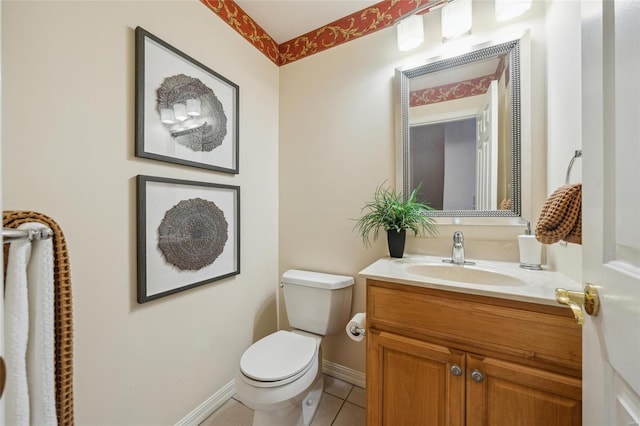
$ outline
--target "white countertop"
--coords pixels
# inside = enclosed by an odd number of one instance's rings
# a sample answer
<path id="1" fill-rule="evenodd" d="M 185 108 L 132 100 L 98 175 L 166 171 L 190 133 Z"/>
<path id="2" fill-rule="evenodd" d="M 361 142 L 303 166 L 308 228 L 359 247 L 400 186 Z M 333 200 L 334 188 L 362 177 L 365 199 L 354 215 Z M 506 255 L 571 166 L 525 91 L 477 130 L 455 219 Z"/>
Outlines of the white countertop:
<path id="1" fill-rule="evenodd" d="M 403 258 L 393 258 L 389 257 L 381 258 L 361 271 L 359 275 L 366 278 L 381 280 L 403 284 L 491 297 L 557 306 L 564 306 L 555 301 L 555 288 L 562 288 L 570 290 L 582 291 L 582 286 L 578 283 L 557 272 L 544 269 L 540 271 L 533 271 L 520 268 L 518 263 L 490 261 L 467 259 L 476 263 L 475 265 L 449 265 L 453 268 L 459 268 L 480 269 L 509 276 L 521 280 L 523 285 L 506 285 L 478 284 L 437 279 L 408 271 L 410 266 L 423 264 L 444 265 L 441 257 L 405 254 Z"/>

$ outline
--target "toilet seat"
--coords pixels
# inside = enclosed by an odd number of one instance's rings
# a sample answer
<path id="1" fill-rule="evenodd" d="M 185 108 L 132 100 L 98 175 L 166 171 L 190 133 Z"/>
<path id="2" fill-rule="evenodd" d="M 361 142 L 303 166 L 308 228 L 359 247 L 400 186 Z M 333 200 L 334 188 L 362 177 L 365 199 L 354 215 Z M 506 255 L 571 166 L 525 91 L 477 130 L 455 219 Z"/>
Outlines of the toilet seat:
<path id="1" fill-rule="evenodd" d="M 297 379 L 308 371 L 316 358 L 318 347 L 318 339 L 286 331 L 281 330 L 259 340 L 245 351 L 240 360 L 240 369 L 245 378 L 253 385 L 257 387 L 272 387 L 284 385 Z"/>

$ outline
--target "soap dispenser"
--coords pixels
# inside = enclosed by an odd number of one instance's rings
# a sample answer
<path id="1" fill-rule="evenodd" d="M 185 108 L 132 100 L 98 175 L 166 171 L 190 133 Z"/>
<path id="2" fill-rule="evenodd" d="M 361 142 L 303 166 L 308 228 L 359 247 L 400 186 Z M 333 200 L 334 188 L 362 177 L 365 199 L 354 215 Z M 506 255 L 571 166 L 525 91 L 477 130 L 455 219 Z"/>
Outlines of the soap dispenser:
<path id="1" fill-rule="evenodd" d="M 532 235 L 530 222 L 527 222 L 527 226 L 523 235 L 517 235 L 519 245 L 520 261 L 520 267 L 525 269 L 534 270 L 541 270 L 541 245 L 536 239 L 535 235 Z"/>

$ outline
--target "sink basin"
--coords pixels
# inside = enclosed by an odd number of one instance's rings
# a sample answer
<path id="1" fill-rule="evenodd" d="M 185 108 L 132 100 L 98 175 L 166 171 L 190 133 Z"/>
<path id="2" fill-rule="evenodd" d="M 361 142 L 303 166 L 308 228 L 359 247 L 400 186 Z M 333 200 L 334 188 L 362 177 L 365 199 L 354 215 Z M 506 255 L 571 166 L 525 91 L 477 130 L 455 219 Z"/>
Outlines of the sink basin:
<path id="1" fill-rule="evenodd" d="M 480 266 L 468 265 L 438 264 L 415 264 L 407 266 L 405 270 L 409 273 L 419 275 L 428 278 L 472 284 L 503 286 L 525 286 L 526 282 L 514 277 L 498 272 L 486 269 Z"/>

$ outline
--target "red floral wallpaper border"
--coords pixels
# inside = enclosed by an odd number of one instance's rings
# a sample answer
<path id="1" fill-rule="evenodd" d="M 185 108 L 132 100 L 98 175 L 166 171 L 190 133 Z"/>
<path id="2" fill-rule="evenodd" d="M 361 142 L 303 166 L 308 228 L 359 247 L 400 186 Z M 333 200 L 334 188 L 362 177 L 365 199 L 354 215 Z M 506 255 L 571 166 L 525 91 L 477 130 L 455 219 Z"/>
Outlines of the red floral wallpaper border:
<path id="1" fill-rule="evenodd" d="M 409 103 L 410 107 L 419 106 L 448 101 L 478 95 L 485 93 L 490 85 L 492 80 L 495 80 L 495 74 L 485 76 L 476 78 L 469 80 L 421 90 L 413 91 L 409 94 Z"/>
<path id="2" fill-rule="evenodd" d="M 388 27 L 394 24 L 397 19 L 414 10 L 427 4 L 428 0 L 384 0 L 370 7 L 342 18 L 327 25 L 278 45 L 263 29 L 232 0 L 199 0 L 228 24 L 278 66 L 284 65 L 309 56 Z M 437 2 L 429 8 L 434 7 L 442 2 Z"/>
<path id="3" fill-rule="evenodd" d="M 278 66 L 280 57 L 277 43 L 266 33 L 262 27 L 258 24 L 239 6 L 232 0 L 200 0 L 203 4 L 216 14 L 273 62 Z"/>
<path id="4" fill-rule="evenodd" d="M 464 81 L 410 92 L 409 97 L 409 101 L 410 107 L 420 106 L 462 98 L 483 94 L 488 90 L 492 80 L 499 80 L 504 72 L 505 74 L 505 85 L 509 85 L 509 70 L 507 62 L 507 55 L 505 54 L 500 56 L 496 71 L 492 74 Z"/>
<path id="5" fill-rule="evenodd" d="M 393 25 L 398 18 L 424 5 L 428 1 L 418 0 L 386 0 L 342 18 L 327 25 L 288 41 L 281 44 L 279 49 L 281 57 L 281 66 L 314 54 L 375 32 Z"/>

